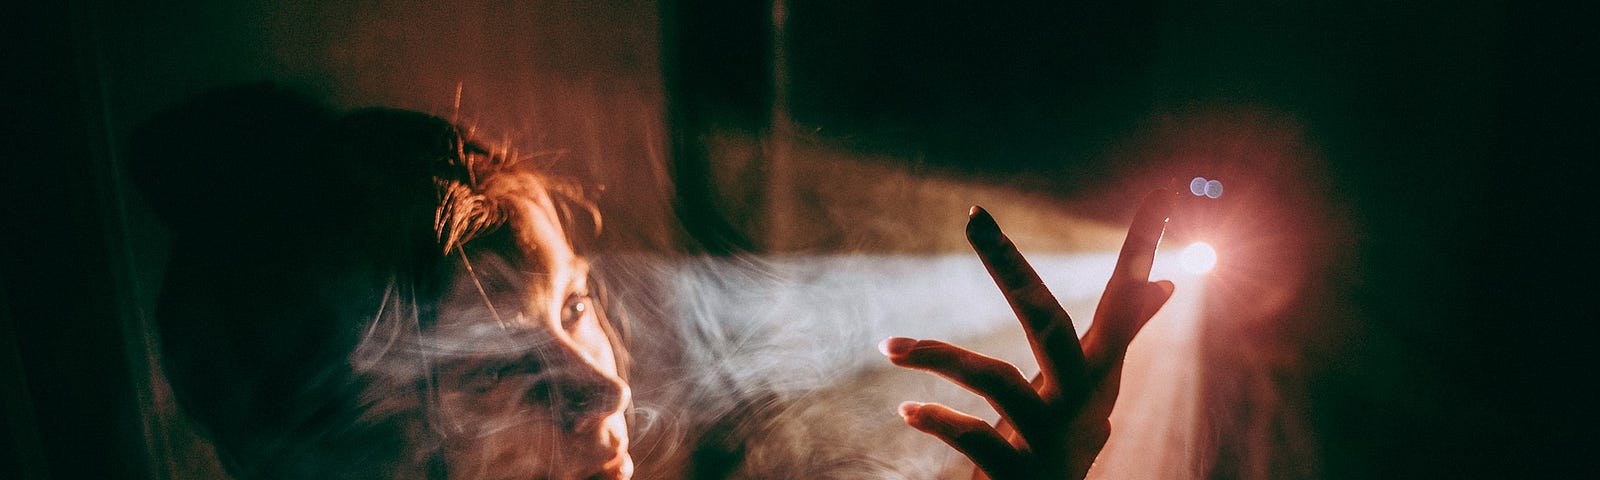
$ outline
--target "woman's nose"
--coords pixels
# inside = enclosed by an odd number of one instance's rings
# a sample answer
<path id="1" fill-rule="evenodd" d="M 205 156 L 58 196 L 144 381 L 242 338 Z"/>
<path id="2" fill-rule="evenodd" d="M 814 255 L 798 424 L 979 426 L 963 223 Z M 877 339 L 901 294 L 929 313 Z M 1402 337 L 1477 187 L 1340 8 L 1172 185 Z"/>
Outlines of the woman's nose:
<path id="1" fill-rule="evenodd" d="M 619 410 L 626 399 L 625 386 L 617 379 L 585 366 L 547 376 L 535 385 L 530 393 L 533 401 L 550 406 L 560 427 L 567 431 L 578 432 L 596 428 L 602 420 Z"/>

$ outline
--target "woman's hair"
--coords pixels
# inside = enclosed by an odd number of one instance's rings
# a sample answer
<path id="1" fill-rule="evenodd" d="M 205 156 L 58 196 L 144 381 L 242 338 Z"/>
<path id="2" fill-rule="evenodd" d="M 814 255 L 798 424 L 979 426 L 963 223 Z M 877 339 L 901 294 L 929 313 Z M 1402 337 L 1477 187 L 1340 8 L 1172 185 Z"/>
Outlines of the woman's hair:
<path id="1" fill-rule="evenodd" d="M 173 232 L 173 249 L 157 313 L 165 374 L 180 405 L 215 445 L 228 472 L 239 478 L 421 478 L 439 473 L 438 442 L 428 434 L 428 394 L 436 373 L 420 334 L 430 328 L 455 273 L 470 251 L 515 257 L 543 247 L 528 232 L 544 230 L 570 250 L 569 230 L 598 231 L 598 214 L 575 190 L 536 172 L 507 149 L 492 150 L 468 138 L 455 124 L 431 115 L 392 109 L 366 109 L 340 114 L 302 94 L 273 85 L 250 85 L 212 93 L 158 116 L 141 127 L 132 139 L 130 173 L 151 205 Z M 616 326 L 602 316 L 601 323 L 618 357 L 623 357 Z M 416 409 L 394 408 L 409 398 L 417 399 Z M 394 374 L 409 368 L 416 376 Z"/>

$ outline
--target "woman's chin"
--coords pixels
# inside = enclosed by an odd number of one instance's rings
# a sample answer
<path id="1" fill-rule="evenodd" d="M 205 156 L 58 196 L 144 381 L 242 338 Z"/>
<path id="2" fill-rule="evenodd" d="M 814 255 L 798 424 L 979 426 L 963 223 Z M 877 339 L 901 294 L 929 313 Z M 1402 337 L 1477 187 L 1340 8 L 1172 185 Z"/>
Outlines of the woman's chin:
<path id="1" fill-rule="evenodd" d="M 625 452 L 621 452 L 614 458 L 602 465 L 594 473 L 578 477 L 584 480 L 628 480 L 631 476 L 633 472 L 633 463 L 631 457 Z"/>

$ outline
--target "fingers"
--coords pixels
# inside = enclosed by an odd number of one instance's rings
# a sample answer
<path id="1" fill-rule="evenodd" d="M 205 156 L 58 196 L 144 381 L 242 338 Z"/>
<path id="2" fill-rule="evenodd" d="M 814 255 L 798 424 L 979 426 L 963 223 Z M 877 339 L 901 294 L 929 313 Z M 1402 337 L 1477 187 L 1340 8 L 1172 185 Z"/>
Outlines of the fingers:
<path id="1" fill-rule="evenodd" d="M 1095 320 L 1084 340 L 1084 353 L 1089 365 L 1102 369 L 1111 364 L 1111 358 L 1121 356 L 1135 335 L 1156 310 L 1149 307 L 1154 296 L 1160 296 L 1163 303 L 1170 294 L 1171 282 L 1150 283 L 1148 279 L 1156 249 L 1160 241 L 1171 207 L 1171 195 L 1165 190 L 1156 190 L 1147 195 L 1133 221 L 1110 280 L 1096 310 Z"/>
<path id="2" fill-rule="evenodd" d="M 1002 437 L 996 430 L 983 420 L 938 404 L 923 404 L 915 402 L 903 402 L 898 411 L 908 425 L 941 440 L 966 456 L 993 479 L 1000 480 L 1022 478 L 1022 473 L 1027 471 L 1029 458 L 1020 452 Z"/>
<path id="3" fill-rule="evenodd" d="M 1124 357 L 1120 354 L 1104 360 L 1108 363 L 1096 363 L 1100 366 L 1097 373 L 1090 375 L 1097 380 L 1084 408 L 1081 418 L 1103 419 L 1108 418 L 1120 391 L 1120 381 L 1124 364 Z M 1161 308 L 1174 292 L 1174 286 L 1171 281 L 1150 282 L 1143 292 L 1143 313 L 1141 318 L 1147 319 L 1151 317 Z"/>
<path id="4" fill-rule="evenodd" d="M 1087 379 L 1097 389 L 1111 388 L 1115 390 L 1123 359 L 1132 340 L 1175 292 L 1175 287 L 1171 281 L 1148 282 L 1131 294 L 1125 294 L 1131 299 L 1126 302 L 1134 306 L 1118 307 L 1135 314 L 1100 317 L 1105 323 L 1103 329 L 1099 323 L 1089 331 L 1084 340 L 1085 353 L 1089 367 Z M 1107 308 L 1103 300 L 1101 308 Z M 1122 322 L 1118 325 L 1112 322 Z"/>
<path id="5" fill-rule="evenodd" d="M 880 344 L 880 349 L 895 365 L 927 371 L 942 376 L 983 397 L 1003 416 L 1017 427 L 1023 438 L 1031 442 L 1040 442 L 1050 437 L 1051 424 L 1043 401 L 1023 374 L 1012 364 L 939 341 L 892 337 Z"/>
<path id="6" fill-rule="evenodd" d="M 1011 241 L 1000 230 L 993 218 L 981 207 L 973 207 L 966 232 L 970 243 L 1023 325 L 1047 385 L 1078 385 L 1085 372 L 1084 356 L 1070 317 Z"/>
<path id="7" fill-rule="evenodd" d="M 1139 284 L 1147 282 L 1153 263 L 1156 249 L 1162 236 L 1172 206 L 1171 193 L 1164 189 L 1158 189 L 1147 194 L 1135 216 L 1121 250 L 1111 281 L 1112 283 Z"/>
<path id="8" fill-rule="evenodd" d="M 1143 308 L 1143 312 L 1140 317 L 1147 321 L 1155 315 L 1159 310 L 1171 297 L 1175 291 L 1175 285 L 1170 280 L 1161 280 L 1154 282 L 1149 282 L 1155 287 L 1152 289 L 1146 289 Z"/>

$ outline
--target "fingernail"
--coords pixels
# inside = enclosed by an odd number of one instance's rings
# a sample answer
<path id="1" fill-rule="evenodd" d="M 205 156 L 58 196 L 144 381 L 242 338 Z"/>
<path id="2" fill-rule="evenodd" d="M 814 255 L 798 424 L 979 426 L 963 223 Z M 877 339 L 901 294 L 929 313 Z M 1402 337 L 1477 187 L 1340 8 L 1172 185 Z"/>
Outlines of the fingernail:
<path id="1" fill-rule="evenodd" d="M 885 356 L 899 355 L 908 352 L 917 343 L 915 339 L 900 337 L 890 337 L 881 341 L 878 345 L 878 350 Z"/>
<path id="2" fill-rule="evenodd" d="M 992 216 L 984 209 L 974 205 L 969 212 L 969 221 L 966 228 L 966 232 L 970 240 L 991 242 L 996 241 L 1001 235 L 998 225 Z"/>
<path id="3" fill-rule="evenodd" d="M 898 407 L 898 413 L 903 418 L 908 418 L 924 405 L 923 403 L 912 401 L 904 401 Z"/>
<path id="4" fill-rule="evenodd" d="M 907 353 L 913 349 L 917 342 L 916 339 L 901 337 L 890 337 L 879 343 L 880 352 L 887 356 L 896 355 L 902 355 Z"/>

